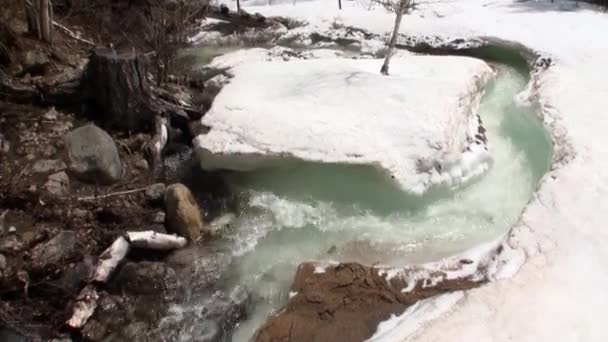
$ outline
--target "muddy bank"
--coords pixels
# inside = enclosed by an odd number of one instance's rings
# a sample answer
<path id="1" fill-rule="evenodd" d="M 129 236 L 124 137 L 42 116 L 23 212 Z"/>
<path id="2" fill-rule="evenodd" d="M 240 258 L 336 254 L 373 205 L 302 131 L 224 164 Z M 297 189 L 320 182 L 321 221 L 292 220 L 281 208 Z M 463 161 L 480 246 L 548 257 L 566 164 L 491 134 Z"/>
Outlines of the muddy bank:
<path id="1" fill-rule="evenodd" d="M 407 308 L 417 302 L 443 293 L 477 287 L 487 280 L 472 275 L 459 278 L 450 278 L 447 273 L 441 271 L 431 272 L 425 280 L 395 275 L 391 276 L 389 271 L 356 263 L 346 263 L 337 265 L 323 266 L 312 263 L 304 263 L 298 269 L 291 290 L 293 295 L 286 307 L 275 316 L 271 317 L 259 330 L 253 339 L 258 342 L 269 341 L 364 341 L 374 334 L 379 323 L 394 315 L 399 315 Z"/>

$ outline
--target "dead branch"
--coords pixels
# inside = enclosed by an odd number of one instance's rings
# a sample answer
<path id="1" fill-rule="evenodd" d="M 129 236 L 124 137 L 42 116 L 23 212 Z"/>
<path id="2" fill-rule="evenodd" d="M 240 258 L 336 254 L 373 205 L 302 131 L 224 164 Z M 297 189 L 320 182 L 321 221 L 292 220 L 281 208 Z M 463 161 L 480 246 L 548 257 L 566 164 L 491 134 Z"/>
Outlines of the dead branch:
<path id="1" fill-rule="evenodd" d="M 113 244 L 101 254 L 95 273 L 93 277 L 93 281 L 99 283 L 106 283 L 115 269 L 126 256 L 130 248 L 129 242 L 124 237 L 120 237 L 115 240 Z"/>
<path id="2" fill-rule="evenodd" d="M 76 299 L 76 303 L 74 307 L 73 313 L 70 319 L 66 322 L 67 326 L 73 329 L 79 329 L 83 327 L 86 323 L 88 319 L 92 316 L 97 306 L 97 300 L 100 298 L 94 286 L 95 285 L 87 285 L 79 294 Z"/>
<path id="3" fill-rule="evenodd" d="M 141 192 L 146 190 L 146 188 L 140 188 L 136 189 L 128 190 L 123 191 L 115 192 L 103 195 L 88 196 L 84 197 L 80 197 L 76 200 L 81 201 L 89 201 L 103 199 L 116 196 L 121 196 L 136 193 Z"/>
<path id="4" fill-rule="evenodd" d="M 185 238 L 174 235 L 163 234 L 152 231 L 145 231 L 141 232 L 127 232 L 127 236 L 132 246 L 142 248 L 157 250 L 169 250 L 182 248 L 187 244 L 187 240 Z"/>

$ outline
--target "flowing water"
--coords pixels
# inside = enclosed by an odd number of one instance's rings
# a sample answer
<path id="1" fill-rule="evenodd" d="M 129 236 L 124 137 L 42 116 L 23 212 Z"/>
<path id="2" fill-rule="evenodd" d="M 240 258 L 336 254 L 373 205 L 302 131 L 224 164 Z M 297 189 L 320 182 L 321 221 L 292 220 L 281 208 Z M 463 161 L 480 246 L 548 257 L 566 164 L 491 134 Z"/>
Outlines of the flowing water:
<path id="1" fill-rule="evenodd" d="M 235 245 L 235 260 L 232 277 L 235 284 L 244 285 L 253 293 L 254 301 L 248 320 L 240 323 L 233 337 L 233 341 L 248 341 L 270 312 L 285 304 L 289 297 L 289 288 L 297 266 L 304 261 L 356 261 L 368 264 L 377 263 L 398 265 L 434 260 L 466 249 L 499 236 L 515 223 L 542 176 L 548 169 L 551 157 L 551 142 L 531 109 L 519 108 L 512 98 L 525 87 L 527 77 L 515 68 L 498 64 L 498 78 L 487 86 L 480 110 L 495 163 L 490 171 L 479 181 L 455 192 L 437 189 L 421 197 L 403 193 L 369 167 L 287 162 L 281 166 L 249 172 L 228 174 L 227 179 L 234 191 L 240 193 L 240 214 L 229 237 Z"/>

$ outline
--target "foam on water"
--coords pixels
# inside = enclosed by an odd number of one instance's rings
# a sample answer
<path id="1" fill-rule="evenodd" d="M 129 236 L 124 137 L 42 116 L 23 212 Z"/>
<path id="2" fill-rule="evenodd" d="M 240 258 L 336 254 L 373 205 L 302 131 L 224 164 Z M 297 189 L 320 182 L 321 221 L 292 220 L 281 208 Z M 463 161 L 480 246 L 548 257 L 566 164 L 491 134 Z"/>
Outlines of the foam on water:
<path id="1" fill-rule="evenodd" d="M 289 297 L 289 287 L 297 267 L 302 261 L 319 260 L 353 261 L 399 265 L 433 260 L 459 252 L 503 234 L 516 221 L 550 162 L 551 147 L 542 127 L 530 110 L 518 107 L 513 100 L 514 96 L 525 87 L 526 78 L 512 68 L 500 66 L 497 81 L 488 86 L 479 111 L 486 129 L 494 164 L 491 170 L 479 181 L 455 192 L 445 189 L 436 189 L 421 197 L 405 194 L 397 189 L 371 167 L 289 162 L 279 167 L 231 175 L 229 180 L 233 187 L 244 194 L 240 214 L 232 237 L 237 247 L 234 279 L 251 290 L 257 302 L 247 321 L 241 323 L 234 336 L 233 341 L 247 341 L 270 312 L 284 304 Z"/>

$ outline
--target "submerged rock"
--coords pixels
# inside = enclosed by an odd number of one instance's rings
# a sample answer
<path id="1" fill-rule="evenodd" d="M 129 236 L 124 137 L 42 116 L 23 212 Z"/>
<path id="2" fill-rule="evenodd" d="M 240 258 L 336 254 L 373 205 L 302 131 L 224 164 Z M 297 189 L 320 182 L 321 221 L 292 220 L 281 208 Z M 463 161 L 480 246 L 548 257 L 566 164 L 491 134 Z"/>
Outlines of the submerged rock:
<path id="1" fill-rule="evenodd" d="M 111 184 L 121 179 L 125 172 L 123 164 L 120 158 L 115 144 L 111 137 L 104 131 L 93 124 L 87 124 L 68 133 L 65 138 L 65 143 L 69 161 L 69 169 L 75 176 L 84 181 L 97 184 Z"/>
<path id="2" fill-rule="evenodd" d="M 168 229 L 173 232 L 185 237 L 193 241 L 198 240 L 201 236 L 201 231 L 204 227 L 199 206 L 189 189 L 183 184 L 178 183 L 169 186 L 166 191 L 165 198 L 166 213 Z"/>
<path id="3" fill-rule="evenodd" d="M 114 278 L 110 286 L 124 292 L 139 295 L 172 295 L 175 290 L 179 287 L 179 282 L 173 269 L 164 263 L 143 261 L 144 262 L 129 262 L 125 264 Z"/>

